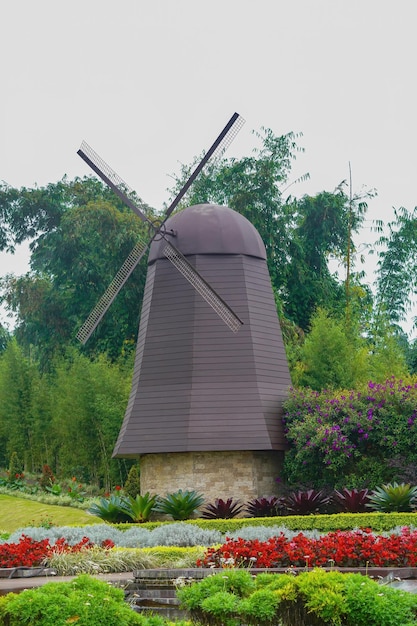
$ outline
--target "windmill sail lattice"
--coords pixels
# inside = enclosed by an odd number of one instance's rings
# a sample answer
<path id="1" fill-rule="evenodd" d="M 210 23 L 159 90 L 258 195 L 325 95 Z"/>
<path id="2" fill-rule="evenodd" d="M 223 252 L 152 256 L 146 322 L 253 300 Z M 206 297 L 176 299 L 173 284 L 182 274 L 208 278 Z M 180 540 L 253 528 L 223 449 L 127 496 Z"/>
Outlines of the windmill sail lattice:
<path id="1" fill-rule="evenodd" d="M 146 216 L 133 199 L 135 193 L 126 183 L 84 140 L 81 146 L 77 153 L 93 170 L 114 192 L 130 208 L 145 222 L 155 228 L 153 222 Z"/>
<path id="2" fill-rule="evenodd" d="M 194 181 L 210 160 L 219 159 L 232 142 L 246 121 L 238 114 L 236 112 L 231 118 L 228 123 L 194 170 L 187 181 L 166 211 L 165 216 L 165 220 L 170 216 Z"/>
<path id="3" fill-rule="evenodd" d="M 179 251 L 169 243 L 164 249 L 164 254 L 178 270 L 190 283 L 195 289 L 229 327 L 233 332 L 237 332 L 243 323 L 226 303 L 196 271 L 193 267 Z"/>
<path id="4" fill-rule="evenodd" d="M 148 244 L 140 240 L 137 243 L 130 253 L 114 278 L 79 330 L 76 336 L 81 343 L 85 344 L 105 314 L 112 303 L 148 248 Z"/>
<path id="5" fill-rule="evenodd" d="M 243 323 L 240 319 L 219 295 L 212 288 L 189 262 L 185 257 L 167 238 L 164 228 L 165 222 L 177 206 L 194 181 L 209 161 L 222 155 L 244 124 L 244 120 L 239 114 L 235 113 L 204 156 L 166 211 L 162 224 L 155 224 L 149 219 L 138 205 L 133 191 L 123 180 L 87 143 L 83 142 L 77 153 L 114 192 L 117 196 L 139 216 L 141 220 L 148 224 L 153 232 L 147 242 L 140 240 L 130 254 L 108 288 L 77 333 L 77 337 L 82 343 L 86 342 L 100 322 L 108 309 L 156 235 L 165 239 L 167 244 L 164 250 L 164 254 L 169 260 L 230 328 L 235 333 Z"/>

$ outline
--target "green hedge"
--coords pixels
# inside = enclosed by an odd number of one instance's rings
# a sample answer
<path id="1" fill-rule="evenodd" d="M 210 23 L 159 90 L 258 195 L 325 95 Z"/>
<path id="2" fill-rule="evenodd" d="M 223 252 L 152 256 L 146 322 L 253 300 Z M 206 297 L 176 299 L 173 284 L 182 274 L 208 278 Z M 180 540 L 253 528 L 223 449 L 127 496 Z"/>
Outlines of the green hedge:
<path id="1" fill-rule="evenodd" d="M 207 577 L 201 581 L 177 590 L 181 605 L 188 610 L 194 622 L 211 626 L 227 625 L 234 626 L 270 626 L 278 623 L 284 626 L 409 626 L 416 624 L 417 608 L 417 596 L 387 587 L 358 574 L 343 574 L 339 572 L 326 572 L 320 569 L 302 573 L 297 576 L 269 574 L 260 574 L 253 577 L 249 571 L 225 569 L 223 573 Z"/>
<path id="2" fill-rule="evenodd" d="M 371 512 L 369 513 L 347 513 L 300 516 L 284 516 L 260 518 L 250 518 L 218 519 L 214 520 L 208 519 L 200 519 L 188 520 L 182 523 L 196 525 L 203 529 L 217 530 L 223 533 L 231 532 L 247 526 L 284 526 L 289 529 L 302 531 L 315 529 L 322 532 L 341 530 L 351 530 L 355 528 L 370 528 L 375 531 L 388 531 L 398 526 L 417 526 L 417 513 L 385 513 Z M 173 522 L 148 522 L 140 526 L 152 530 L 164 524 L 168 524 Z M 131 526 L 130 524 L 118 524 L 114 525 L 121 530 L 125 530 Z"/>
<path id="3" fill-rule="evenodd" d="M 106 582 L 97 580 L 86 575 L 82 575 L 69 582 L 51 582 L 35 589 L 27 589 L 18 594 L 11 593 L 0 598 L 0 624 L 7 626 L 66 626 L 71 623 L 80 626 L 164 626 L 169 623 L 161 617 L 140 615 L 134 612 L 124 600 L 124 589 L 112 587 Z M 177 622 L 179 626 L 186 622 Z"/>

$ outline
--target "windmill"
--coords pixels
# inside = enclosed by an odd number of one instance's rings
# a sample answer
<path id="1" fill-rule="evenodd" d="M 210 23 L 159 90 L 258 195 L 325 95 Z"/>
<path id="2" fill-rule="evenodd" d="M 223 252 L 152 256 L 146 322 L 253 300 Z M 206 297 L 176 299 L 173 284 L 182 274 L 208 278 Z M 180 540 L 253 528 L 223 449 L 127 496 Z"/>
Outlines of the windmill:
<path id="1" fill-rule="evenodd" d="M 209 498 L 230 495 L 247 499 L 272 493 L 276 489 L 275 478 L 279 473 L 286 444 L 279 416 L 291 382 L 266 261 L 265 247 L 256 229 L 243 216 L 229 208 L 208 204 L 192 206 L 172 214 L 181 199 L 210 159 L 223 152 L 243 124 L 242 118 L 235 113 L 166 211 L 162 224 L 154 224 L 137 206 L 128 185 L 84 142 L 77 153 L 150 228 L 149 240 L 138 242 L 107 290 L 78 332 L 79 341 L 87 341 L 138 262 L 149 248 L 148 270 L 142 307 L 131 393 L 113 457 L 141 458 L 141 490 L 161 494 L 183 488 L 197 488 Z M 227 477 L 228 493 L 220 493 Z"/>

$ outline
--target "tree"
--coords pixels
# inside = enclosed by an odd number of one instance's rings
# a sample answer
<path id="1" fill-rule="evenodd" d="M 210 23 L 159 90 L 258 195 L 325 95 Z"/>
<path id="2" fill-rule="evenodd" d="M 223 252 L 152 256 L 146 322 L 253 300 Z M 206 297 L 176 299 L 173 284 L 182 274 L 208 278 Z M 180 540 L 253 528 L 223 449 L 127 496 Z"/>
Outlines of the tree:
<path id="1" fill-rule="evenodd" d="M 215 162 L 205 170 L 195 182 L 183 200 L 182 207 L 200 203 L 209 202 L 226 205 L 244 215 L 258 230 L 266 247 L 269 269 L 273 284 L 278 287 L 284 283 L 284 273 L 294 219 L 293 207 L 290 202 L 284 202 L 282 194 L 287 185 L 292 162 L 302 149 L 297 144 L 298 135 L 291 133 L 276 137 L 271 129 L 263 129 L 255 135 L 261 143 L 261 148 L 255 148 L 252 156 L 239 159 L 225 159 Z M 179 176 L 175 176 L 176 184 L 173 195 L 183 186 L 199 157 L 189 166 L 183 166 Z"/>
<path id="2" fill-rule="evenodd" d="M 120 474 L 120 461 L 110 459 L 122 421 L 130 388 L 130 362 L 127 366 L 111 363 L 103 356 L 93 361 L 73 350 L 69 350 L 64 357 L 58 359 L 55 365 L 51 395 L 54 409 L 49 434 L 49 438 L 54 451 L 53 467 L 59 475 L 75 475 L 78 479 L 99 483 L 109 489 L 112 484 L 122 481 L 126 476 Z"/>
<path id="3" fill-rule="evenodd" d="M 90 202 L 100 200 L 109 202 L 120 211 L 130 212 L 108 187 L 95 178 L 91 177 L 77 178 L 69 182 L 65 176 L 60 182 L 48 184 L 44 187 L 25 188 L 17 189 L 11 187 L 5 183 L 0 182 L 0 250 L 7 250 L 13 253 L 15 246 L 26 240 L 31 241 L 31 249 L 35 250 L 44 235 L 48 235 L 59 228 L 63 217 L 70 208 L 86 206 Z M 142 211 L 147 214 L 153 211 L 137 197 L 135 199 Z"/>
<path id="4" fill-rule="evenodd" d="M 76 331 L 107 287 L 137 241 L 138 237 L 149 237 L 143 224 L 130 210 L 120 206 L 117 198 L 112 204 L 106 199 L 107 191 L 94 179 L 77 180 L 70 182 L 61 182 L 43 190 L 50 204 L 61 203 L 54 213 L 48 203 L 46 210 L 38 198 L 38 190 L 22 190 L 21 195 L 9 209 L 11 214 L 9 224 L 17 243 L 30 234 L 37 236 L 32 243 L 31 271 L 23 277 L 6 276 L 1 283 L 3 303 L 17 315 L 16 336 L 27 352 L 31 349 L 43 366 L 47 365 L 56 350 L 63 351 L 74 339 Z M 86 349 L 90 355 L 105 351 L 114 358 L 118 358 L 125 343 L 135 341 L 145 276 L 144 272 L 136 269 Z M 31 200 L 26 210 L 31 220 L 18 219 L 15 213 L 20 204 L 26 205 L 28 195 Z M 42 228 L 51 228 L 43 233 Z M 28 228 L 33 221 L 33 229 Z M 13 190 L 8 190 L 9 197 Z"/>
<path id="5" fill-rule="evenodd" d="M 31 398 L 32 376 L 34 369 L 29 360 L 25 358 L 15 339 L 12 339 L 8 344 L 0 359 L 0 439 L 2 443 L 0 455 L 0 466 L 8 466 L 8 459 L 12 453 L 16 452 L 18 457 L 24 461 L 25 469 L 32 466 L 31 451 Z"/>
<path id="6" fill-rule="evenodd" d="M 388 234 L 380 237 L 378 244 L 384 248 L 379 254 L 377 277 L 377 302 L 379 311 L 387 314 L 391 323 L 396 324 L 405 321 L 412 304 L 414 296 L 417 290 L 417 258 L 416 254 L 417 242 L 417 206 L 410 212 L 402 207 L 395 211 L 395 220 L 388 224 Z M 417 326 L 417 317 L 413 323 Z"/>
<path id="7" fill-rule="evenodd" d="M 310 330 L 301 349 L 301 359 L 294 371 L 294 385 L 307 386 L 317 391 L 324 389 L 335 389 L 352 388 L 359 382 L 366 379 L 369 371 L 368 350 L 365 342 L 358 334 L 348 337 L 344 321 L 323 309 L 318 309 L 313 316 Z"/>
<path id="8" fill-rule="evenodd" d="M 347 233 L 346 222 L 346 196 L 340 192 L 335 193 L 323 192 L 314 197 L 306 196 L 295 202 L 298 220 L 295 227 L 285 285 L 285 298 L 284 305 L 286 313 L 297 325 L 306 330 L 314 312 L 320 305 L 330 308 L 340 306 L 340 302 L 344 299 L 343 288 L 338 277 L 331 274 L 328 264 L 329 254 L 340 257 L 345 253 Z"/>
<path id="9" fill-rule="evenodd" d="M 322 192 L 315 197 L 305 196 L 298 200 L 290 196 L 284 197 L 285 190 L 291 186 L 289 179 L 292 163 L 301 148 L 297 144 L 298 136 L 292 133 L 278 137 L 269 129 L 264 129 L 256 136 L 262 144 L 260 149 L 255 149 L 253 156 L 240 159 L 224 159 L 213 164 L 195 183 L 186 197 L 185 205 L 212 202 L 226 205 L 244 215 L 258 229 L 266 248 L 269 271 L 275 292 L 281 303 L 282 314 L 304 330 L 308 329 L 312 315 L 318 306 L 343 306 L 346 296 L 344 287 L 338 276 L 331 274 L 328 263 L 330 254 L 346 262 L 347 250 L 354 252 L 353 234 L 360 228 L 367 204 L 357 197 L 350 198 L 345 194 L 341 184 L 334 193 Z M 177 179 L 176 190 L 180 188 L 193 167 L 183 167 L 180 175 Z"/>
<path id="10" fill-rule="evenodd" d="M 5 349 L 10 339 L 10 333 L 6 330 L 0 322 L 0 355 Z"/>

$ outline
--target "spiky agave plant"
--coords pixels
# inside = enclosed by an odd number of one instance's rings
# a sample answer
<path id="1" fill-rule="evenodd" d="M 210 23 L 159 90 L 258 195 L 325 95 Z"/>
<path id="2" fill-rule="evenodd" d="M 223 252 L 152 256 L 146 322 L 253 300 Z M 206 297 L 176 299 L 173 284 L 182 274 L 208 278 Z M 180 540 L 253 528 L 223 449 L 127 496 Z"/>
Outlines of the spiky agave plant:
<path id="1" fill-rule="evenodd" d="M 374 489 L 369 496 L 369 502 L 366 506 L 377 511 L 386 512 L 409 512 L 416 508 L 417 502 L 417 486 L 411 486 L 410 484 L 393 482 Z"/>
<path id="2" fill-rule="evenodd" d="M 181 489 L 164 497 L 159 497 L 153 511 L 173 516 L 173 520 L 185 520 L 190 518 L 201 506 L 204 501 L 204 496 L 194 491 L 182 491 Z"/>
<path id="3" fill-rule="evenodd" d="M 108 498 L 100 498 L 99 501 L 95 502 L 89 507 L 88 512 L 110 523 L 119 523 L 131 521 L 131 515 L 126 510 L 126 502 L 124 498 L 116 495 L 112 495 Z"/>
<path id="4" fill-rule="evenodd" d="M 151 496 L 149 492 L 143 495 L 137 494 L 135 498 L 129 495 L 124 498 L 126 512 L 131 518 L 134 523 L 143 523 L 149 520 L 149 519 L 157 502 L 158 495 Z"/>

